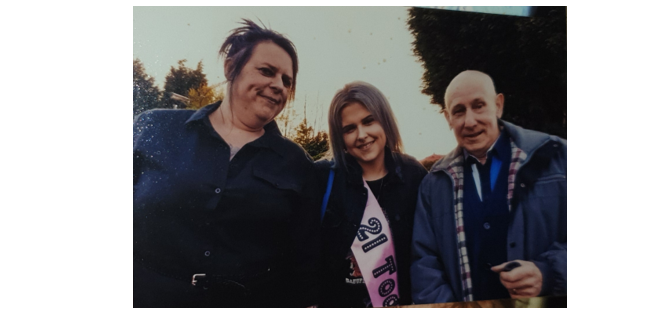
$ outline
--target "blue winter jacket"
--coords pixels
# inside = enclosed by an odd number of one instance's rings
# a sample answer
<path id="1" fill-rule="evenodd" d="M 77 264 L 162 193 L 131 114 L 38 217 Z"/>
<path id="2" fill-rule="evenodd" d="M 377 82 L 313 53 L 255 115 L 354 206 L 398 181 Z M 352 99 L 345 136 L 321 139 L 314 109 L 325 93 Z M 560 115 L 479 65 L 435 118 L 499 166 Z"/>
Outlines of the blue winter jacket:
<path id="1" fill-rule="evenodd" d="M 540 295 L 566 295 L 567 211 L 566 159 L 567 155 L 566 140 L 539 132 L 524 129 L 499 119 L 499 124 L 506 129 L 514 143 L 528 155 L 517 173 L 511 205 L 511 218 L 508 230 L 507 259 L 512 260 L 525 260 L 534 262 L 543 275 L 543 283 Z M 464 296 L 460 274 L 460 266 L 458 257 L 453 184 L 453 179 L 447 171 L 448 164 L 459 155 L 463 155 L 462 149 L 458 147 L 436 163 L 422 182 L 419 191 L 413 231 L 411 276 L 413 302 L 418 304 L 461 301 Z"/>

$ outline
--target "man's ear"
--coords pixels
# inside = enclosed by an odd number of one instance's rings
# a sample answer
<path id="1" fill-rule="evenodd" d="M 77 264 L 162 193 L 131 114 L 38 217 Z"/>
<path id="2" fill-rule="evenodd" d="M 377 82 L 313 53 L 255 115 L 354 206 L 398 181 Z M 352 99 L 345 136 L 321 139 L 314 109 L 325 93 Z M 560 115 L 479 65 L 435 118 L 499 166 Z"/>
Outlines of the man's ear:
<path id="1" fill-rule="evenodd" d="M 450 130 L 452 130 L 452 125 L 451 127 L 449 115 L 447 108 L 444 108 L 442 112 L 443 112 L 445 118 L 449 126 Z"/>
<path id="2" fill-rule="evenodd" d="M 503 113 L 504 103 L 504 95 L 501 93 L 499 93 L 496 97 L 496 110 L 497 118 L 500 119 L 501 119 Z"/>

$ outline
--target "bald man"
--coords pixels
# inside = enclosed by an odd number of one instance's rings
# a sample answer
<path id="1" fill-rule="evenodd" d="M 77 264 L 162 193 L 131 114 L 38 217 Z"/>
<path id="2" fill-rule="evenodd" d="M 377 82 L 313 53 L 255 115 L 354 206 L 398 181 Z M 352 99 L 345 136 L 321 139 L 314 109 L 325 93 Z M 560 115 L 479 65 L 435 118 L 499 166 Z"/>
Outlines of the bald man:
<path id="1" fill-rule="evenodd" d="M 487 74 L 477 71 L 464 71 L 455 77 L 446 89 L 444 115 L 459 145 L 434 165 L 420 186 L 413 231 L 412 262 L 411 272 L 413 299 L 416 304 L 429 303 L 529 297 L 552 295 L 566 295 L 566 222 L 567 200 L 566 165 L 566 140 L 539 132 L 524 129 L 500 119 L 504 109 L 504 95 L 496 92 L 493 81 Z"/>

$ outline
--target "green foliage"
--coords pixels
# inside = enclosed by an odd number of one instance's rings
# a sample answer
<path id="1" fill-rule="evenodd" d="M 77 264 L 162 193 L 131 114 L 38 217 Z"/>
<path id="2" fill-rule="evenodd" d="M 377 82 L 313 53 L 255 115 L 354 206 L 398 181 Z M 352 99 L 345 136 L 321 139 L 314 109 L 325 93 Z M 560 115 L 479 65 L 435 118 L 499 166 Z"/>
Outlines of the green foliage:
<path id="1" fill-rule="evenodd" d="M 544 17 L 520 17 L 501 15 L 414 8 L 409 9 L 408 25 L 415 39 L 413 43 L 414 52 L 425 66 L 423 93 L 431 96 L 431 102 L 439 105 L 444 109 L 444 93 L 449 82 L 459 73 L 465 70 L 477 70 L 487 73 L 493 78 L 497 91 L 505 94 L 505 105 L 503 119 L 527 128 L 554 134 L 566 138 L 567 79 L 566 58 L 566 7 L 540 8 L 547 13 Z"/>
<path id="2" fill-rule="evenodd" d="M 205 75 L 203 72 L 203 66 L 201 60 L 197 65 L 197 69 L 192 69 L 185 66 L 186 59 L 178 61 L 178 67 L 171 66 L 171 69 L 165 79 L 164 91 L 161 103 L 162 107 L 172 109 L 174 104 L 179 108 L 184 108 L 187 106 L 182 103 L 171 99 L 172 93 L 178 94 L 187 97 L 191 88 L 198 89 L 203 82 L 208 87 L 208 83 Z"/>
<path id="3" fill-rule="evenodd" d="M 296 131 L 296 136 L 292 140 L 297 143 L 301 145 L 309 154 L 315 161 L 323 157 L 329 149 L 328 136 L 327 132 L 320 131 L 316 134 L 314 134 L 313 127 L 307 125 L 306 118 L 297 126 Z"/>
<path id="4" fill-rule="evenodd" d="M 133 115 L 135 116 L 144 111 L 160 107 L 159 106 L 161 92 L 154 84 L 154 78 L 149 76 L 145 71 L 144 64 L 138 59 L 133 60 Z"/>

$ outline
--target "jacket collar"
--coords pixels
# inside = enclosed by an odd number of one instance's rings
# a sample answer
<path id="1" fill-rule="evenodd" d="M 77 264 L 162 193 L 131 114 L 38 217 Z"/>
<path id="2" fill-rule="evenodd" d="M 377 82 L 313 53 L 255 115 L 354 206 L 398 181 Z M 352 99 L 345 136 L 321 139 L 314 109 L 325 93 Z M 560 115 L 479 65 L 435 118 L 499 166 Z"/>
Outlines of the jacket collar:
<path id="1" fill-rule="evenodd" d="M 388 172 L 384 179 L 388 182 L 404 183 L 400 159 L 396 153 L 393 153 L 386 145 L 384 159 L 386 168 Z M 347 164 L 347 168 L 348 176 L 347 181 L 355 185 L 363 186 L 362 168 L 356 159 L 348 153 L 345 153 L 345 160 Z M 334 164 L 335 167 L 342 168 L 339 164 Z"/>
<path id="2" fill-rule="evenodd" d="M 530 158 L 535 151 L 551 139 L 551 138 L 548 134 L 536 131 L 525 129 L 500 119 L 498 123 L 501 128 L 506 130 L 510 138 L 516 145 L 519 148 Z M 450 165 L 454 165 L 455 161 L 460 157 L 463 159 L 463 149 L 458 146 L 450 152 L 443 158 L 434 165 L 430 172 L 435 172 L 441 170 L 446 170 Z"/>
<path id="3" fill-rule="evenodd" d="M 250 145 L 268 148 L 273 150 L 283 157 L 286 150 L 286 142 L 288 142 L 282 135 L 275 120 L 273 120 L 264 126 L 265 134 L 261 137 L 254 141 L 249 143 Z M 219 134 L 213 129 L 208 116 L 219 108 L 222 102 L 223 101 L 218 101 L 218 102 L 208 105 L 196 111 L 185 123 L 187 125 L 199 125 L 200 123 L 209 128 L 220 138 Z"/>

